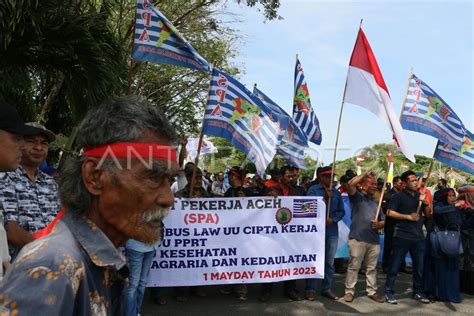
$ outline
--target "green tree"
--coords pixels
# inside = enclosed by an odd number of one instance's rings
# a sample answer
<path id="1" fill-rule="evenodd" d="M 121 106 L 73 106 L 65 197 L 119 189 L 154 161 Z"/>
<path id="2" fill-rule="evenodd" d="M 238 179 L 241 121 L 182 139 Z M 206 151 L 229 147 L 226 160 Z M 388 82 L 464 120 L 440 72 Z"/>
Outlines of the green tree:
<path id="1" fill-rule="evenodd" d="M 88 108 L 99 105 L 104 99 L 117 95 L 124 95 L 127 91 L 127 84 L 136 0 L 4 0 L 0 6 L 0 78 L 2 82 L 0 89 L 0 98 L 16 106 L 27 120 L 43 120 L 53 131 L 69 134 Z M 170 119 L 181 133 L 197 133 L 204 108 L 208 84 L 208 74 L 160 64 L 135 63 L 131 69 L 134 76 L 132 92 L 145 97 L 156 104 Z M 236 51 L 233 45 L 239 37 L 236 31 L 226 26 L 221 17 L 227 15 L 226 6 L 227 1 L 209 0 L 188 1 L 184 0 L 164 0 L 156 3 L 160 9 L 206 59 L 214 65 L 234 75 L 239 71 L 229 63 Z M 279 1 L 249 1 L 236 1 L 260 10 L 266 19 L 279 18 L 277 12 Z"/>
<path id="2" fill-rule="evenodd" d="M 0 7 L 0 76 L 2 83 L 0 90 L 0 98 L 18 107 L 26 120 L 39 120 L 45 122 L 53 130 L 69 133 L 71 128 L 89 107 L 97 105 L 105 99 L 118 93 L 126 77 L 126 55 L 123 47 L 111 30 L 107 22 L 111 15 L 113 1 L 102 0 L 99 6 L 97 1 L 60 0 L 44 0 L 40 1 L 28 0 L 17 1 L 5 0 Z"/>

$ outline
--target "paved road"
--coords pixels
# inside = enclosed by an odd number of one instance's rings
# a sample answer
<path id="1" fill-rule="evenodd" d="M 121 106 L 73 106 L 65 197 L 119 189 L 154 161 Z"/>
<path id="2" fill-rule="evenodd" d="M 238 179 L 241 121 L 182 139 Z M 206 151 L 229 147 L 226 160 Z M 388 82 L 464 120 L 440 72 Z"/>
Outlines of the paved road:
<path id="1" fill-rule="evenodd" d="M 464 295 L 462 304 L 456 304 L 441 302 L 425 305 L 411 299 L 411 275 L 401 274 L 397 282 L 396 290 L 399 301 L 397 306 L 385 303 L 377 303 L 365 296 L 365 277 L 360 275 L 356 290 L 355 300 L 351 303 L 347 303 L 342 300 L 334 301 L 318 296 L 318 300 L 312 302 L 308 301 L 290 302 L 283 296 L 281 283 L 274 287 L 272 296 L 269 302 L 263 304 L 257 300 L 260 290 L 260 285 L 249 285 L 248 301 L 242 302 L 238 301 L 232 296 L 223 295 L 219 293 L 219 287 L 215 286 L 205 288 L 207 296 L 203 298 L 193 297 L 186 303 L 178 303 L 172 297 L 171 289 L 163 289 L 163 294 L 167 301 L 167 305 L 159 306 L 154 304 L 146 296 L 142 315 L 154 315 L 158 314 L 175 316 L 184 315 L 221 315 L 225 316 L 238 315 L 345 315 L 357 313 L 368 313 L 380 315 L 386 314 L 413 315 L 474 315 L 474 296 Z M 344 275 L 336 274 L 334 292 L 342 296 L 343 290 Z M 386 275 L 379 273 L 378 278 L 379 287 L 383 286 Z M 301 292 L 304 288 L 304 281 L 298 281 L 297 286 Z"/>

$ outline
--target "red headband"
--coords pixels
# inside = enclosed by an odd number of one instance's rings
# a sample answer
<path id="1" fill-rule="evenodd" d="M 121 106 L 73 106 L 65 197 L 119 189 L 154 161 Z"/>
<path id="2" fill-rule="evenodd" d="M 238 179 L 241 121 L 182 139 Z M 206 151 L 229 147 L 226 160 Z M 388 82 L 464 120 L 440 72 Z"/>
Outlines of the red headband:
<path id="1" fill-rule="evenodd" d="M 332 174 L 332 170 L 325 170 L 327 171 L 323 171 L 318 174 L 323 175 Z"/>
<path id="2" fill-rule="evenodd" d="M 102 158 L 102 157 L 131 158 L 160 158 L 176 162 L 176 148 L 165 144 L 147 143 L 122 142 L 120 143 L 115 143 L 96 146 L 84 147 L 82 155 L 84 156 Z"/>
<path id="3" fill-rule="evenodd" d="M 371 178 L 366 178 L 368 179 L 365 179 L 364 183 L 376 183 L 377 181 L 375 179 Z"/>

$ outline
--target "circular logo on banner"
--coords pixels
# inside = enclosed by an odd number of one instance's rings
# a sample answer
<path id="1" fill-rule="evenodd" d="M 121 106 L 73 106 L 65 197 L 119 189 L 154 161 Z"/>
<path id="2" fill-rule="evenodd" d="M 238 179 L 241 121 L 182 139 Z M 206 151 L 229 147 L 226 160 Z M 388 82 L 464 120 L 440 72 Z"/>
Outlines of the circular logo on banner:
<path id="1" fill-rule="evenodd" d="M 278 209 L 275 215 L 276 220 L 279 224 L 284 225 L 288 224 L 291 220 L 293 216 L 291 210 L 287 208 L 281 208 L 279 209 Z"/>

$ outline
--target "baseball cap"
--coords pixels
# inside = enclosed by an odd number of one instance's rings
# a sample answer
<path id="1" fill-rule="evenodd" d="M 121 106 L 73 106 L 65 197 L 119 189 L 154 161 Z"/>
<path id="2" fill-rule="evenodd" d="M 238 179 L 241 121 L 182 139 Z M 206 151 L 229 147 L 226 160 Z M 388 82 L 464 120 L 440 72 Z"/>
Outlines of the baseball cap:
<path id="1" fill-rule="evenodd" d="M 37 122 L 29 122 L 24 125 L 26 125 L 30 127 L 34 130 L 34 132 L 28 135 L 37 135 L 41 134 L 45 135 L 48 139 L 49 144 L 50 143 L 53 142 L 56 138 L 55 134 L 51 131 L 41 124 Z"/>
<path id="2" fill-rule="evenodd" d="M 8 104 L 0 101 L 0 130 L 4 130 L 11 133 L 18 135 L 34 135 L 34 131 L 30 126 L 25 125 L 18 112 L 15 108 Z"/>

